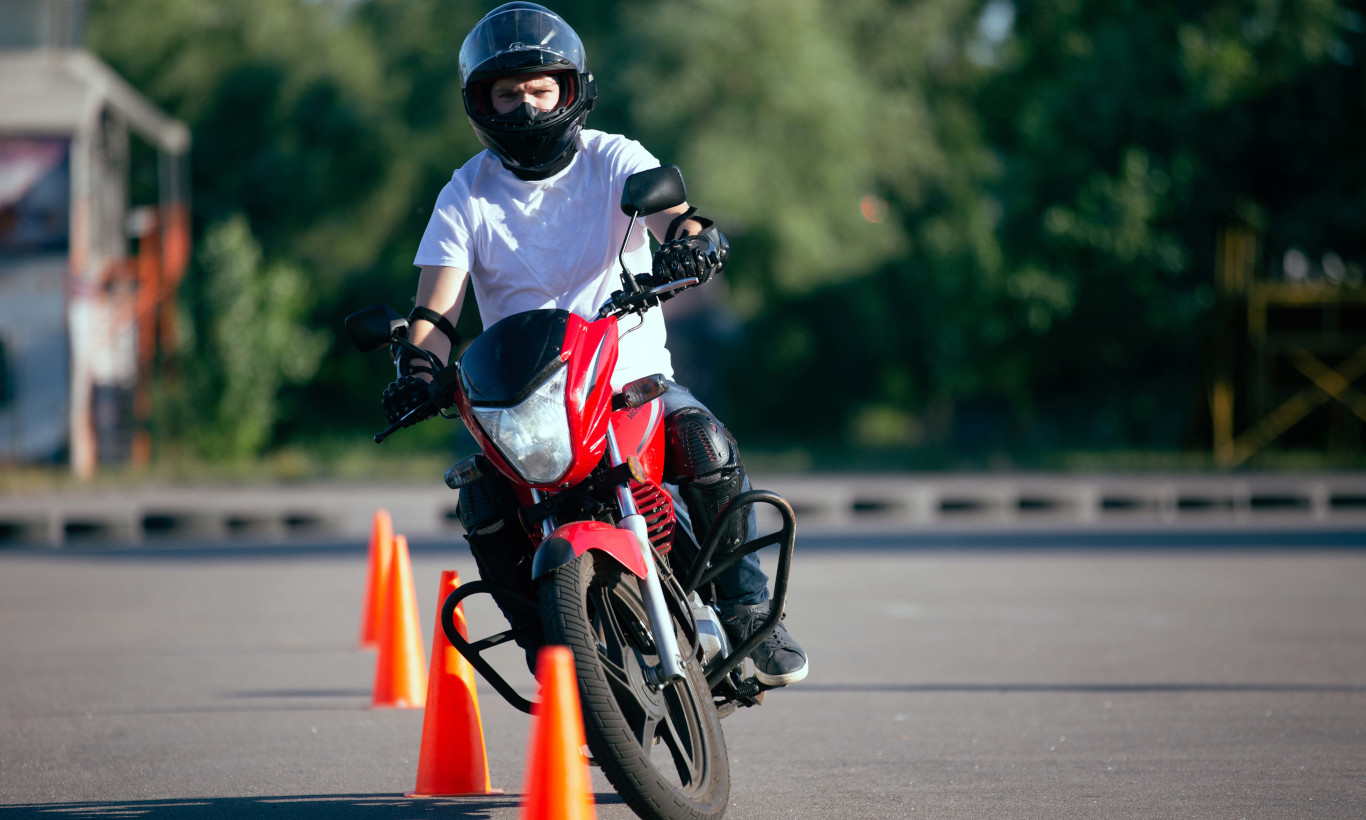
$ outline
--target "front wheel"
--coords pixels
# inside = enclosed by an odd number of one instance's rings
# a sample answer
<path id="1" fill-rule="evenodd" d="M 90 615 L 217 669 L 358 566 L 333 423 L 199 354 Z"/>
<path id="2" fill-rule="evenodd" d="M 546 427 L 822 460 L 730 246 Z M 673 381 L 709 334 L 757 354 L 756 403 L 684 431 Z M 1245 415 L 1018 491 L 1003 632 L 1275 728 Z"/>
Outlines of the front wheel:
<path id="1" fill-rule="evenodd" d="M 728 761 L 719 719 L 698 660 L 691 656 L 685 665 L 685 679 L 657 688 L 647 681 L 646 669 L 659 663 L 637 580 L 609 558 L 596 558 L 590 550 L 541 581 L 539 596 L 547 643 L 569 646 L 573 652 L 589 750 L 617 791 L 639 816 L 652 820 L 699 820 L 723 816 L 729 793 Z"/>

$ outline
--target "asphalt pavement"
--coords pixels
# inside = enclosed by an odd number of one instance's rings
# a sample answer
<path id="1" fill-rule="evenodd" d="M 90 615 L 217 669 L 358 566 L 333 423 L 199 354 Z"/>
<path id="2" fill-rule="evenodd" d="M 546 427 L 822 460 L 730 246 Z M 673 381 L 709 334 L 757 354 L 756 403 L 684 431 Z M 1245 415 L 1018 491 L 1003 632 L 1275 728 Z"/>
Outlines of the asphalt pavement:
<path id="1" fill-rule="evenodd" d="M 789 626 L 811 655 L 811 677 L 722 722 L 730 752 L 732 818 L 1282 818 L 1366 817 L 1366 531 L 1269 532 L 1134 533 L 966 533 L 803 538 L 799 543 L 789 606 Z M 0 550 L 0 817 L 294 818 L 517 818 L 530 722 L 487 688 L 479 693 L 493 784 L 507 793 L 493 797 L 417 800 L 402 797 L 414 785 L 422 712 L 370 709 L 375 654 L 357 649 L 366 563 L 363 543 L 340 540 L 251 545 L 169 542 L 142 546 Z M 475 577 L 468 552 L 420 541 L 412 553 L 426 648 L 430 652 L 438 574 L 447 568 Z M 598 817 L 633 817 L 595 771 Z M 470 602 L 471 630 L 495 625 L 493 609 Z"/>

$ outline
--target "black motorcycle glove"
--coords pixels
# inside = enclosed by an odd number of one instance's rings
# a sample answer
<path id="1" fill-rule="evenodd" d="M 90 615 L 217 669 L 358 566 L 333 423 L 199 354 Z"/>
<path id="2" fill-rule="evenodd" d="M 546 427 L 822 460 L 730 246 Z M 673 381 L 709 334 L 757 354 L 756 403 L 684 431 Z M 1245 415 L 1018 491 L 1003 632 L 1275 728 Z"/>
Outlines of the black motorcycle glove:
<path id="1" fill-rule="evenodd" d="M 391 424 L 395 423 L 421 404 L 428 400 L 431 394 L 431 383 L 414 375 L 403 375 L 386 387 L 381 395 L 381 404 L 386 420 Z"/>
<path id="2" fill-rule="evenodd" d="M 654 254 L 652 270 L 656 284 L 660 285 L 696 276 L 700 283 L 705 283 L 712 275 L 720 270 L 724 263 L 724 250 L 712 239 L 702 234 L 684 237 L 663 243 Z"/>

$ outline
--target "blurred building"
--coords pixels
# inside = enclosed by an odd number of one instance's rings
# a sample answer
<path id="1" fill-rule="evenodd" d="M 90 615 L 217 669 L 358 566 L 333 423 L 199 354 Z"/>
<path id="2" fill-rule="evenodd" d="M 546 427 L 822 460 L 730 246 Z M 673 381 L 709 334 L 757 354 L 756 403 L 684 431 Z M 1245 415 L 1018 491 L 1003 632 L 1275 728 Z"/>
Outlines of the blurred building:
<path id="1" fill-rule="evenodd" d="M 173 331 L 173 295 L 188 256 L 187 162 L 190 139 L 187 127 L 167 116 L 94 56 L 80 49 L 86 4 L 81 0 L 0 0 L 0 464 L 68 461 L 77 474 L 90 475 L 98 464 L 143 459 L 148 451 L 145 423 L 150 412 L 150 378 L 158 341 Z M 158 156 L 157 202 L 134 210 L 129 204 L 130 134 L 147 142 Z"/>

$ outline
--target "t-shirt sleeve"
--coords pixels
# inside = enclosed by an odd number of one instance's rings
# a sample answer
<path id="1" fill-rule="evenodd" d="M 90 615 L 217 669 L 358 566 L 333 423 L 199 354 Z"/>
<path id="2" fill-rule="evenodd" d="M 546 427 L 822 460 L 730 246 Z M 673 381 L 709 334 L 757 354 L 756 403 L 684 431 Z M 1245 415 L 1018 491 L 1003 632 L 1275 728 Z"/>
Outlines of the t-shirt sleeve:
<path id="1" fill-rule="evenodd" d="M 420 243 L 414 262 L 416 266 L 441 266 L 470 270 L 472 265 L 471 234 L 467 209 L 469 194 L 453 179 L 445 185 L 440 193 Z"/>
<path id="2" fill-rule="evenodd" d="M 661 165 L 660 161 L 639 142 L 625 137 L 618 136 L 607 145 L 607 154 L 617 189 L 624 185 L 626 177 L 638 172 L 655 168 Z"/>

